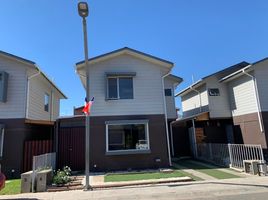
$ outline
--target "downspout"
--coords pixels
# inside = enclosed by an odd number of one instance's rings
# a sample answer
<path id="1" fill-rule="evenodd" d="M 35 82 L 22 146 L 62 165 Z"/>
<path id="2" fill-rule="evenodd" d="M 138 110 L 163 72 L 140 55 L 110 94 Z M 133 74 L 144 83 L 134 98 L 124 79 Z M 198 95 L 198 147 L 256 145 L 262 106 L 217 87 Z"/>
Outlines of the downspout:
<path id="1" fill-rule="evenodd" d="M 38 70 L 38 72 L 28 77 L 27 82 L 27 96 L 26 111 L 26 119 L 30 118 L 29 117 L 29 94 L 30 80 L 35 77 L 41 74 L 41 72 L 39 68 L 37 67 L 36 67 Z"/>
<path id="2" fill-rule="evenodd" d="M 244 68 L 242 71 L 242 73 L 250 77 L 251 79 L 252 77 L 253 84 L 253 88 L 255 92 L 255 98 L 257 106 L 257 111 L 259 123 L 260 129 L 263 134 L 264 131 L 263 124 L 263 120 L 261 114 L 261 109 L 259 97 L 258 90 L 256 82 L 256 80 L 255 76 L 252 75 L 246 72 Z"/>
<path id="3" fill-rule="evenodd" d="M 163 76 L 162 77 L 162 87 L 163 101 L 164 107 L 165 121 L 166 133 L 167 145 L 168 151 L 169 165 L 172 166 L 171 158 L 170 149 L 170 144 L 169 135 L 168 124 L 167 115 L 166 102 L 165 93 L 164 78 L 168 76 L 169 74 L 170 76 L 171 69 L 168 73 Z"/>
<path id="4" fill-rule="evenodd" d="M 197 92 L 199 96 L 199 108 L 201 114 L 202 111 L 202 105 L 201 94 L 198 90 L 194 89 L 191 85 L 190 88 L 193 92 L 194 91 Z"/>
<path id="5" fill-rule="evenodd" d="M 172 130 L 173 127 L 172 126 L 176 121 L 177 120 L 173 121 L 170 123 L 170 131 L 171 139 L 170 137 L 171 141 L 171 148 L 172 156 L 174 156 L 175 155 L 174 150 L 174 145 L 173 141 L 174 143 L 173 136 L 173 128 Z"/>

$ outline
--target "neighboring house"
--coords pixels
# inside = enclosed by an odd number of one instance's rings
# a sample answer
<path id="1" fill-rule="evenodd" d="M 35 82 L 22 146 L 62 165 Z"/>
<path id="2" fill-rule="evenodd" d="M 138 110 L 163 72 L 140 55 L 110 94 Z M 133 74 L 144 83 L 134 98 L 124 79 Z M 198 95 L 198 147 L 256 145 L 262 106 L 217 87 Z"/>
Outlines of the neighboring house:
<path id="1" fill-rule="evenodd" d="M 183 79 L 170 74 L 173 67 L 173 63 L 126 47 L 115 51 L 89 59 L 89 93 L 90 97 L 95 97 L 90 116 L 90 153 L 90 161 L 91 169 L 95 168 L 101 171 L 135 168 L 146 168 L 165 167 L 169 165 L 170 161 L 168 139 L 168 122 L 177 119 L 174 96 L 174 89 Z M 86 84 L 85 62 L 83 61 L 76 64 L 76 69 L 84 87 Z M 78 126 L 79 115 L 72 120 L 65 123 L 66 119 L 59 120 L 60 127 L 68 127 L 70 123 Z M 79 152 L 79 150 L 72 148 L 76 145 L 69 143 L 60 147 L 59 152 L 65 153 L 61 149 L 69 145 L 72 150 Z M 74 110 L 75 115 L 81 113 L 81 107 Z M 70 131 L 66 131 L 65 139 L 74 130 Z M 84 120 L 80 125 L 84 126 Z M 58 154 L 61 160 L 61 153 Z M 59 136 L 59 138 L 64 138 L 64 136 Z M 82 138 L 84 134 L 81 133 Z"/>
<path id="2" fill-rule="evenodd" d="M 261 144 L 263 149 L 267 152 L 268 132 L 268 75 L 268 60 L 267 58 L 252 64 L 246 62 L 245 61 L 203 78 L 197 82 L 183 90 L 176 95 L 181 97 L 183 116 L 174 123 L 175 126 L 183 123 L 187 128 L 195 127 L 195 131 L 190 131 L 190 134 L 195 134 L 197 144 L 202 142 L 211 143 L 228 143 Z M 190 143 L 195 142 L 190 140 Z M 184 131 L 188 131 L 186 128 Z M 197 131 L 199 133 L 193 133 Z"/>
<path id="3" fill-rule="evenodd" d="M 66 97 L 56 86 L 53 82 L 48 79 L 46 75 L 42 72 L 40 70 L 34 62 L 25 59 L 2 51 L 0 51 L 0 154 L 2 171 L 8 176 L 18 176 L 23 171 L 24 147 L 24 143 L 29 140 L 45 140 L 53 138 L 54 122 L 59 115 L 60 99 L 66 99 Z"/>

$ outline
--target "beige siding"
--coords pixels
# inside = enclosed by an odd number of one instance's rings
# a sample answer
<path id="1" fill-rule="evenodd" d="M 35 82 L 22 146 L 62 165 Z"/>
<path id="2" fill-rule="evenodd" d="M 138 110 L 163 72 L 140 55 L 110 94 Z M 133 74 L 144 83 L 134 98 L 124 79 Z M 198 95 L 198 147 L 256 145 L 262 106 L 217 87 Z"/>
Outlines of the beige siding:
<path id="1" fill-rule="evenodd" d="M 117 57 L 90 66 L 90 95 L 95 97 L 94 107 L 93 105 L 91 115 L 94 116 L 119 115 L 135 115 L 158 114 L 164 114 L 164 109 L 162 87 L 162 82 L 161 78 L 163 74 L 168 72 L 161 72 L 162 67 L 140 59 L 134 57 L 129 55 L 121 55 Z M 106 100 L 106 72 L 136 72 L 136 75 L 133 79 L 134 99 L 117 100 Z"/>
<path id="2" fill-rule="evenodd" d="M 190 116 L 202 112 L 208 111 L 208 97 L 206 89 L 206 85 L 205 84 L 201 86 L 195 89 L 200 92 L 201 100 L 200 102 L 199 92 L 198 94 L 196 91 L 192 91 L 186 94 L 181 97 L 183 114 L 184 117 Z M 200 108 L 201 106 L 201 110 Z"/>
<path id="3" fill-rule="evenodd" d="M 220 95 L 218 96 L 208 96 L 209 105 L 210 115 L 211 118 L 227 118 L 231 117 L 231 113 L 229 99 L 227 85 L 223 83 L 219 83 L 218 79 L 214 76 L 211 77 L 210 77 L 206 80 L 207 86 L 207 90 L 208 92 L 210 88 L 218 88 L 220 93 Z"/>
<path id="4" fill-rule="evenodd" d="M 0 119 L 15 118 L 24 118 L 25 116 L 26 100 L 26 81 L 27 83 L 26 74 L 26 66 L 23 64 L 4 57 L 0 56 L 0 71 L 5 71 L 9 74 L 8 85 L 7 98 L 7 102 L 4 103 L 0 102 Z"/>
<path id="5" fill-rule="evenodd" d="M 43 120 L 54 121 L 59 115 L 59 95 L 54 89 L 51 85 L 42 75 L 38 75 L 30 80 L 29 95 L 29 101 L 28 114 L 27 118 L 29 119 L 36 120 Z M 50 97 L 50 105 L 49 110 L 48 112 L 44 110 L 45 94 L 48 94 Z"/>
<path id="6" fill-rule="evenodd" d="M 251 78 L 245 75 L 242 76 L 229 82 L 228 84 L 230 100 L 231 108 L 233 117 L 234 116 L 244 115 L 246 114 L 253 113 L 257 112 L 257 107 L 255 97 L 253 82 Z"/>
<path id="7" fill-rule="evenodd" d="M 254 67 L 255 76 L 257 80 L 257 85 L 259 97 L 261 107 L 261 111 L 268 111 L 268 60 L 264 60 L 263 62 L 257 63 Z"/>
<path id="8" fill-rule="evenodd" d="M 164 85 L 165 85 L 165 89 L 171 89 L 172 93 L 172 96 L 166 96 L 165 99 L 166 97 L 166 101 L 167 117 L 170 119 L 175 119 L 177 118 L 177 114 L 175 105 L 174 90 L 174 81 L 170 79 L 167 78 L 169 77 L 165 78 Z"/>

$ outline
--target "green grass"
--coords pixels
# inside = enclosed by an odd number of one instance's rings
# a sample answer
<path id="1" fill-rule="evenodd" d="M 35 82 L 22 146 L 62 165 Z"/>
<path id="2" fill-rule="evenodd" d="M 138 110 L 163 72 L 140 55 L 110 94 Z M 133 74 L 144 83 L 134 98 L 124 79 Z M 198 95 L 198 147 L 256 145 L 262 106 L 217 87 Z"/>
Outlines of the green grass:
<path id="1" fill-rule="evenodd" d="M 21 189 L 21 180 L 19 179 L 15 179 L 11 180 L 7 180 L 5 184 L 5 187 L 0 191 L 0 195 L 9 195 L 16 194 L 20 193 Z"/>
<path id="2" fill-rule="evenodd" d="M 240 178 L 240 177 L 233 174 L 224 172 L 216 169 L 220 167 L 215 166 L 215 168 L 210 167 L 206 166 L 196 163 L 194 163 L 189 160 L 183 160 L 175 162 L 182 166 L 186 168 L 192 169 L 208 175 L 218 179 L 238 178 Z"/>
<path id="3" fill-rule="evenodd" d="M 140 173 L 136 173 L 118 174 L 111 174 L 105 175 L 104 180 L 106 182 L 113 182 L 128 181 L 143 180 L 156 179 L 167 178 L 182 177 L 186 176 L 185 174 L 178 170 L 173 171 L 175 172 L 170 173 L 156 172 Z"/>

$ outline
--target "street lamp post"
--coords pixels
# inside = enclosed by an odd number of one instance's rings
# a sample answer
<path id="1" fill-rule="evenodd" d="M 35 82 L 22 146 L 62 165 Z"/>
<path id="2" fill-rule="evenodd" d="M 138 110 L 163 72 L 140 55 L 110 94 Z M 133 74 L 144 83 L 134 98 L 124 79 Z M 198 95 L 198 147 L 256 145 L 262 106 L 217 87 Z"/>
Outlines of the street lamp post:
<path id="1" fill-rule="evenodd" d="M 83 21 L 83 25 L 84 43 L 84 51 L 85 57 L 86 77 L 86 96 L 87 102 L 89 99 L 89 72 L 88 57 L 88 53 L 87 34 L 87 28 L 86 17 L 87 17 L 89 12 L 88 9 L 88 4 L 85 2 L 79 2 L 78 5 L 78 12 L 81 17 L 82 17 Z M 86 145 L 85 152 L 85 172 L 86 176 L 85 187 L 86 190 L 91 189 L 89 182 L 89 178 L 90 162 L 90 126 L 89 128 L 90 120 L 90 116 L 88 115 L 86 115 L 86 123 L 85 142 L 85 147 Z"/>

